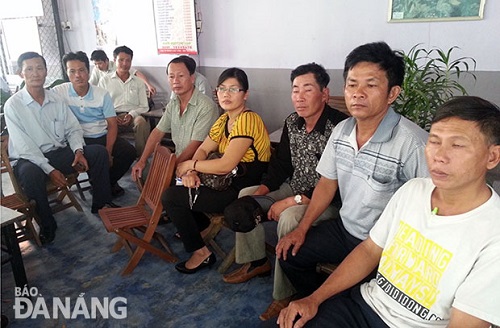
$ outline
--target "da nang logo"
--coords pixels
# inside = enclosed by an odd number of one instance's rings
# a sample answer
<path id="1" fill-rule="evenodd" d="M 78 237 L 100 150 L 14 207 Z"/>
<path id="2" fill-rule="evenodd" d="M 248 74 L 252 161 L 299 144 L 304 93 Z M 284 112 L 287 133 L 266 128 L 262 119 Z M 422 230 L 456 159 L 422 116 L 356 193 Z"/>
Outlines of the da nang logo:
<path id="1" fill-rule="evenodd" d="M 81 293 L 75 300 L 68 297 L 61 298 L 56 296 L 51 299 L 45 299 L 36 287 L 30 287 L 24 286 L 24 288 L 19 287 L 15 287 L 14 315 L 16 319 L 22 319 L 43 317 L 46 319 L 56 319 L 60 317 L 67 319 L 75 319 L 80 318 L 91 319 L 102 318 L 106 319 L 110 318 L 119 319 L 123 319 L 127 318 L 127 299 L 123 297 L 116 297 L 112 298 L 106 297 L 101 298 L 95 297 L 85 298 L 85 293 Z"/>

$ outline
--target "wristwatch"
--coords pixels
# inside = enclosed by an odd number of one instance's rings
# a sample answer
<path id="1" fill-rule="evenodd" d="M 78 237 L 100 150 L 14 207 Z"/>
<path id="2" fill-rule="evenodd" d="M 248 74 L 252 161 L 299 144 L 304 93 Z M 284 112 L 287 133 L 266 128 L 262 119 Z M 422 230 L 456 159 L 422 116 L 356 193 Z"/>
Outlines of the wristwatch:
<path id="1" fill-rule="evenodd" d="M 83 148 L 79 148 L 75 150 L 74 153 L 75 155 L 79 150 L 83 156 L 84 152 Z"/>
<path id="2" fill-rule="evenodd" d="M 294 197 L 294 201 L 299 205 L 302 205 L 302 197 L 299 193 L 299 195 L 297 195 Z"/>

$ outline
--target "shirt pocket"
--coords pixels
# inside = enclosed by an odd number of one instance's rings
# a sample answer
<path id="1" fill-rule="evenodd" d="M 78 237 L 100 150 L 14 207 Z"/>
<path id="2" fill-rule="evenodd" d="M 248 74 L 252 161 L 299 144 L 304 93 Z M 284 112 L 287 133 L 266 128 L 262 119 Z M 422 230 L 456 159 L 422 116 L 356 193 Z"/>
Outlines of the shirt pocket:
<path id="1" fill-rule="evenodd" d="M 389 180 L 387 177 L 378 176 L 377 174 L 373 174 L 368 176 L 366 182 L 368 186 L 367 190 L 362 200 L 362 206 L 379 210 L 383 210 L 392 196 L 401 185 L 403 183 L 394 178 Z"/>
<path id="2" fill-rule="evenodd" d="M 127 93 L 127 99 L 128 105 L 137 106 L 139 105 L 139 100 L 138 89 L 135 87 L 130 87 Z"/>
<path id="3" fill-rule="evenodd" d="M 64 140 L 65 132 L 65 126 L 63 121 L 55 119 L 53 122 L 53 132 L 57 140 Z"/>

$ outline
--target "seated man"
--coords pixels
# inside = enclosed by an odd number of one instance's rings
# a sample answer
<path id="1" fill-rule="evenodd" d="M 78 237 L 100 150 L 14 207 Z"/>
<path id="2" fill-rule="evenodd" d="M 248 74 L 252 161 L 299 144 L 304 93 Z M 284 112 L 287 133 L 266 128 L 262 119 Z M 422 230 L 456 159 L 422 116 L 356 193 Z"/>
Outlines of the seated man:
<path id="1" fill-rule="evenodd" d="M 415 124 L 395 112 L 391 107 L 400 92 L 404 74 L 404 59 L 384 42 L 378 42 L 362 45 L 354 49 L 346 58 L 344 69 L 344 92 L 346 104 L 352 117 L 339 123 L 334 129 L 316 168 L 321 177 L 316 185 L 309 205 L 303 217 L 296 228 L 278 241 L 276 252 L 281 267 L 299 295 L 310 293 L 322 283 L 324 277 L 316 272 L 316 263 L 321 262 L 340 263 L 351 250 L 367 237 L 369 231 L 378 219 L 389 199 L 399 187 L 412 178 L 429 176 L 424 157 L 424 149 L 428 134 Z M 318 217 L 331 202 L 338 189 L 342 199 L 339 219 L 327 220 L 311 227 Z"/>
<path id="2" fill-rule="evenodd" d="M 89 81 L 90 84 L 97 86 L 101 78 L 106 75 L 112 73 L 116 71 L 116 66 L 114 62 L 110 62 L 108 57 L 103 50 L 94 50 L 91 55 L 91 59 L 95 66 L 91 74 Z M 143 81 L 148 89 L 150 97 L 154 96 L 156 92 L 156 88 L 152 85 L 144 74 L 139 71 L 135 69 L 131 68 L 130 73 L 131 75 L 135 75 Z"/>
<path id="3" fill-rule="evenodd" d="M 98 85 L 110 93 L 116 111 L 118 115 L 117 119 L 119 132 L 129 132 L 133 131 L 135 135 L 135 145 L 137 152 L 137 156 L 141 156 L 145 146 L 145 144 L 150 132 L 150 128 L 149 124 L 141 114 L 145 113 L 149 110 L 145 85 L 140 79 L 130 73 L 130 69 L 134 52 L 129 48 L 125 46 L 120 46 L 115 49 L 113 53 L 116 66 L 115 72 L 105 76 L 100 80 Z"/>
<path id="4" fill-rule="evenodd" d="M 207 78 L 203 75 L 197 71 L 195 71 L 195 79 L 194 86 L 202 93 L 206 95 L 211 98 L 213 97 L 215 90 L 211 88 Z M 178 56 L 185 58 L 186 61 L 190 61 L 192 66 L 196 69 L 196 61 L 192 58 L 188 56 L 184 55 Z M 172 91 L 170 97 L 172 99 L 176 98 L 176 93 Z"/>
<path id="5" fill-rule="evenodd" d="M 330 78 L 323 66 L 314 63 L 299 66 L 291 72 L 292 91 L 291 96 L 295 111 L 286 118 L 280 141 L 271 159 L 267 173 L 263 178 L 260 186 L 246 188 L 240 192 L 240 197 L 247 194 L 266 195 L 274 199 L 275 203 L 269 208 L 264 208 L 269 218 L 278 222 L 277 234 L 279 239 L 297 226 L 303 216 L 320 176 L 315 170 L 327 141 L 334 127 L 348 116 L 328 106 L 329 90 L 328 85 Z M 258 225 L 255 229 L 247 233 L 236 232 L 236 262 L 245 264 L 239 269 L 223 276 L 223 280 L 228 283 L 242 283 L 256 276 L 271 271 L 271 266 L 266 256 L 265 247 L 265 235 L 263 225 Z M 280 310 L 287 305 L 295 291 L 276 261 L 273 294 L 274 301 L 260 318 L 264 320 L 277 316 Z M 330 204 L 322 214 L 317 218 L 316 222 L 327 219 L 338 218 L 339 196 L 334 204 Z"/>
<path id="6" fill-rule="evenodd" d="M 180 56 L 171 60 L 167 66 L 167 72 L 169 84 L 176 97 L 167 104 L 165 111 L 159 123 L 153 130 L 147 141 L 145 149 L 137 163 L 132 167 L 132 177 L 134 181 L 138 178 L 142 178 L 142 172 L 146 166 L 147 160 L 154 150 L 155 145 L 160 142 L 165 134 L 171 132 L 172 139 L 175 145 L 175 151 L 178 163 L 191 159 L 196 150 L 207 136 L 211 127 L 219 115 L 217 107 L 211 99 L 203 94 L 194 86 L 195 76 L 195 64 L 193 60 L 186 56 Z"/>
<path id="7" fill-rule="evenodd" d="M 356 247 L 319 288 L 307 297 L 290 303 L 289 307 L 281 311 L 278 321 L 281 327 L 291 327 L 296 319 L 295 327 L 426 327 L 487 327 L 500 324 L 500 299 L 498 295 L 500 288 L 500 219 L 500 197 L 485 181 L 486 172 L 497 166 L 500 161 L 500 108 L 478 97 L 457 97 L 442 105 L 437 111 L 432 123 L 425 153 L 431 177 L 413 179 L 399 189 L 392 198 L 366 240 Z M 376 278 L 350 289 L 378 266 Z"/>
<path id="8" fill-rule="evenodd" d="M 114 198 L 124 193 L 124 189 L 118 184 L 118 180 L 127 172 L 136 157 L 136 150 L 129 142 L 117 136 L 118 129 L 116 115 L 110 95 L 106 90 L 92 85 L 88 83 L 89 71 L 89 61 L 87 56 L 84 52 L 67 53 L 63 58 L 63 63 L 66 68 L 70 82 L 59 85 L 53 88 L 54 91 L 64 98 L 69 107 L 82 126 L 84 139 L 87 145 L 94 144 L 99 144 L 105 146 L 108 153 L 109 163 L 110 168 L 109 172 L 111 187 L 111 191 Z"/>
<path id="9" fill-rule="evenodd" d="M 9 152 L 11 157 L 18 160 L 14 168 L 15 175 L 28 198 L 36 201 L 36 211 L 41 221 L 40 241 L 44 244 L 50 243 L 54 240 L 57 227 L 48 201 L 46 183 L 49 178 L 57 187 L 65 187 L 67 183 L 64 174 L 87 171 L 92 181 L 93 191 L 92 212 L 95 213 L 107 204 L 114 206 L 111 202 L 111 193 L 109 179 L 108 155 L 105 148 L 100 145 L 94 145 L 84 146 L 83 132 L 79 123 L 63 100 L 53 91 L 43 89 L 47 72 L 45 59 L 36 52 L 27 52 L 20 55 L 18 60 L 19 74 L 24 79 L 25 87 L 10 98 L 6 103 L 4 108 L 7 127 L 9 131 Z"/>

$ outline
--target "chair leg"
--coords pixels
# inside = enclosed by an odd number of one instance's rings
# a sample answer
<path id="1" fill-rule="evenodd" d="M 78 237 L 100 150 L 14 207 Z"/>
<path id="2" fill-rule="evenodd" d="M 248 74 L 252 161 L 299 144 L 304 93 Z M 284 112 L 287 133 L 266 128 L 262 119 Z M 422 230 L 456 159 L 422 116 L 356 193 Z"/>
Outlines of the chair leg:
<path id="1" fill-rule="evenodd" d="M 233 263 L 235 263 L 235 248 L 234 246 L 224 259 L 220 265 L 217 270 L 221 274 L 226 272 Z"/>
<path id="2" fill-rule="evenodd" d="M 80 181 L 77 180 L 75 183 L 76 187 L 81 199 L 84 201 L 86 201 L 86 199 L 83 188 L 81 186 Z"/>
<path id="3" fill-rule="evenodd" d="M 140 247 L 137 247 L 134 253 L 130 259 L 127 265 L 122 272 L 122 276 L 129 275 L 134 270 L 137 265 L 144 254 L 146 250 Z"/>
<path id="4" fill-rule="evenodd" d="M 123 238 L 137 245 L 137 247 L 132 257 L 126 267 L 122 273 L 122 275 L 126 275 L 132 272 L 137 265 L 146 250 L 168 262 L 174 263 L 178 261 L 177 257 L 175 255 L 164 252 L 150 244 L 150 238 L 146 239 L 141 239 L 123 230 L 117 229 L 116 233 Z"/>
<path id="5" fill-rule="evenodd" d="M 74 195 L 71 191 L 67 191 L 66 194 L 70 200 L 72 204 L 79 212 L 83 212 L 83 210 L 77 199 L 76 199 Z"/>
<path id="6" fill-rule="evenodd" d="M 26 221 L 26 224 L 30 232 L 31 236 L 35 241 L 35 242 L 38 246 L 42 246 L 42 244 L 34 226 L 32 221 L 33 219 L 32 217 L 28 217 Z"/>

